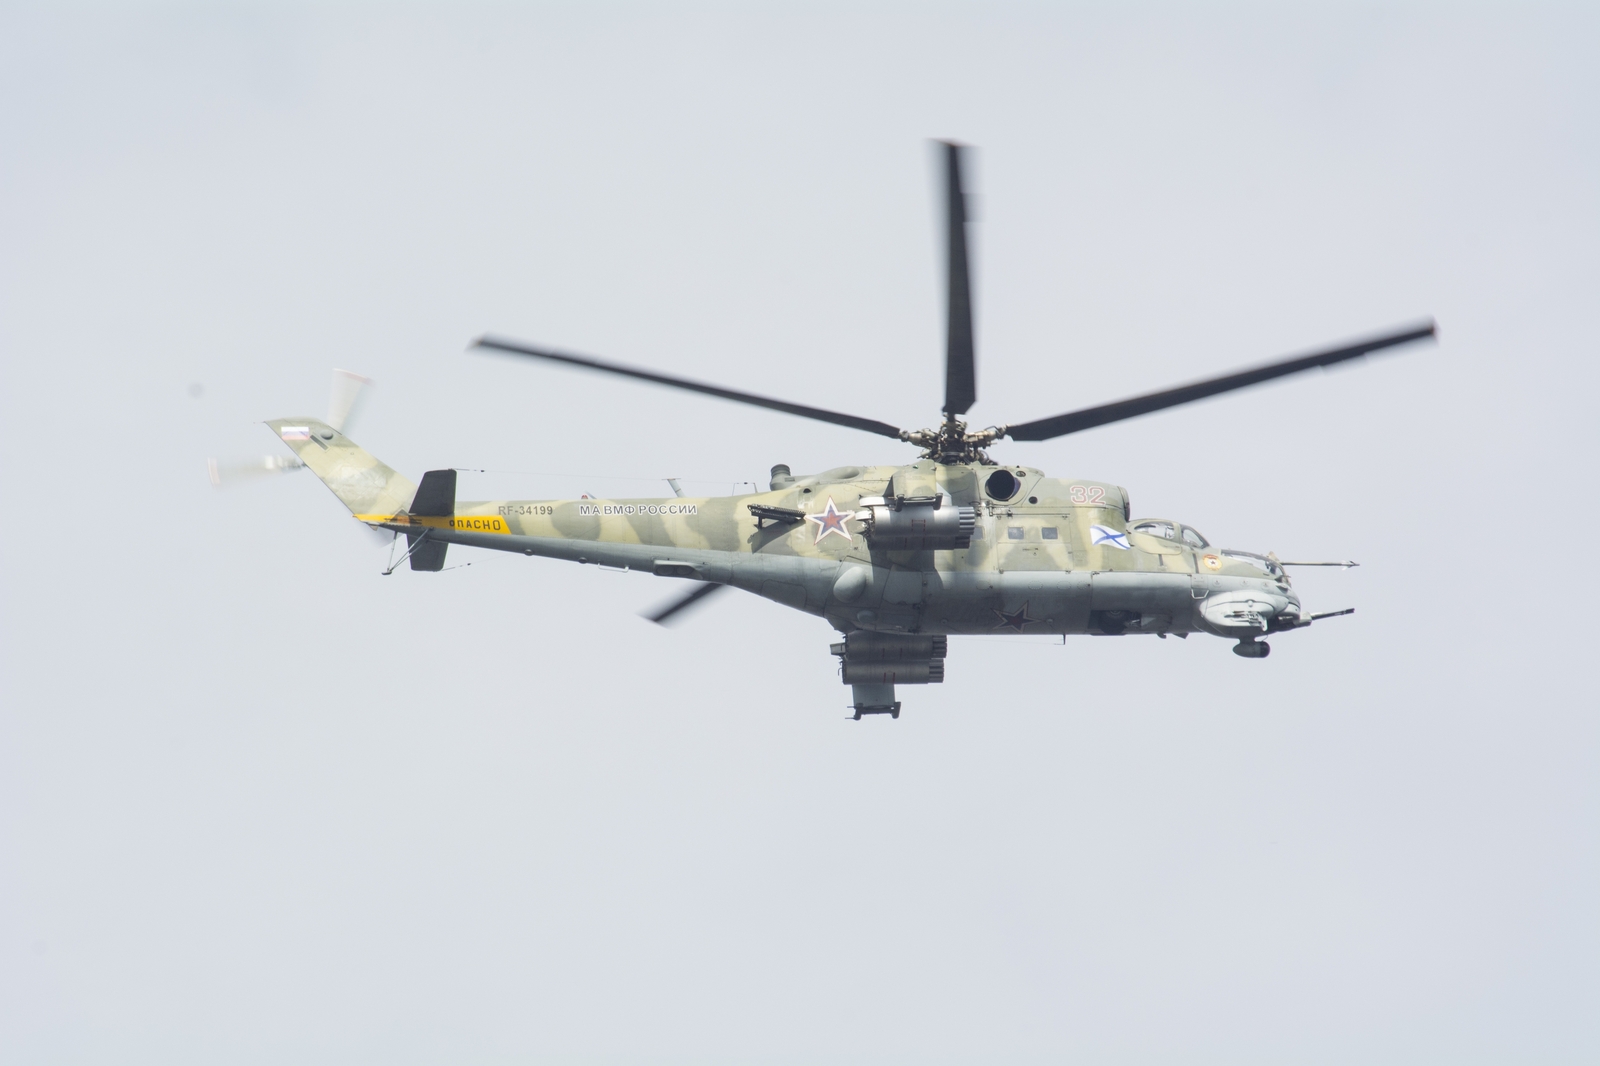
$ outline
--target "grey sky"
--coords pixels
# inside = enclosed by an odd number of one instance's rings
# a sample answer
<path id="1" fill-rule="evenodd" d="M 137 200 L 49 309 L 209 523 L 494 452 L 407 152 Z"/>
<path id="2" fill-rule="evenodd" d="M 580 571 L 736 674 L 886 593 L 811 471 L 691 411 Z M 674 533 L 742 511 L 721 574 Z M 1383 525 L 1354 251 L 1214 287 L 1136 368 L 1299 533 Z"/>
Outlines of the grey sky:
<path id="1" fill-rule="evenodd" d="M 0 15 L 0 455 L 7 495 L 0 680 L 0 1059 L 12 1062 L 1588 1062 L 1600 1057 L 1600 799 L 1593 650 L 1600 125 L 1599 18 L 1581 6 L 985 6 L 646 6 L 7 8 Z M 915 426 L 937 419 L 942 343 L 930 136 L 976 144 L 979 423 L 1031 419 L 1436 315 L 1444 343 L 1044 444 L 1003 444 L 1006 458 L 1129 486 L 1137 514 L 1183 518 L 1226 546 L 1364 563 L 1296 579 L 1310 605 L 1359 612 L 1276 641 L 1271 661 L 1242 661 L 1213 639 L 953 640 L 946 685 L 908 690 L 902 719 L 849 722 L 821 621 L 731 594 L 669 631 L 637 618 L 680 584 L 453 549 L 469 569 L 379 577 L 385 556 L 308 474 L 213 493 L 203 460 L 273 453 L 262 418 L 322 411 L 334 365 L 378 379 L 353 437 L 403 472 L 463 466 L 463 496 L 665 495 L 668 475 L 719 493 L 784 461 L 798 471 L 911 456 L 877 437 L 462 349 L 487 330 Z"/>

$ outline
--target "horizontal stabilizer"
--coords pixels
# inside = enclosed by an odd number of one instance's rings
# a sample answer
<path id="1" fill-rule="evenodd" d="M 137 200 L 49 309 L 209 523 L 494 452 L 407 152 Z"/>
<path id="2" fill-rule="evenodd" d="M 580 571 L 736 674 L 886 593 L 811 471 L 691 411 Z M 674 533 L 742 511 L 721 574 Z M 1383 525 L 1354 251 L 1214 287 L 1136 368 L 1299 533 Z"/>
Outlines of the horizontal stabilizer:
<path id="1" fill-rule="evenodd" d="M 410 569 L 414 571 L 426 571 L 437 572 L 443 569 L 448 546 L 447 542 L 433 539 L 426 532 L 418 533 L 407 532 L 407 538 L 410 549 L 408 554 Z"/>
<path id="2" fill-rule="evenodd" d="M 409 513 L 414 516 L 449 517 L 454 516 L 457 487 L 457 471 L 453 469 L 426 471 L 409 507 Z"/>

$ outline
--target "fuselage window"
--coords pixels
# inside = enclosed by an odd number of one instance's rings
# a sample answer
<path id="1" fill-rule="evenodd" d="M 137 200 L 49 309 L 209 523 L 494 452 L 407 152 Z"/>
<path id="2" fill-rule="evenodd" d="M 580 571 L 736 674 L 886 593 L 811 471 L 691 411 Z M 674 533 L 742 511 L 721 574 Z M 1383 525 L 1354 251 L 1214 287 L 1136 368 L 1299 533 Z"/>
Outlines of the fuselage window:
<path id="1" fill-rule="evenodd" d="M 1172 525 L 1165 522 L 1144 522 L 1134 527 L 1135 531 L 1144 534 L 1169 539 L 1175 539 Z"/>
<path id="2" fill-rule="evenodd" d="M 1058 531 L 1056 527 L 1042 527 L 1041 532 L 1042 538 L 1046 540 L 1058 540 Z"/>
<path id="3" fill-rule="evenodd" d="M 1024 537 L 1024 531 L 1022 527 L 1013 525 L 1008 527 L 1007 532 L 1008 539 L 1015 540 L 1022 540 Z"/>
<path id="4" fill-rule="evenodd" d="M 1203 549 L 1209 546 L 1209 542 L 1195 530 L 1186 526 L 1182 528 L 1182 537 L 1184 542 L 1192 548 Z"/>

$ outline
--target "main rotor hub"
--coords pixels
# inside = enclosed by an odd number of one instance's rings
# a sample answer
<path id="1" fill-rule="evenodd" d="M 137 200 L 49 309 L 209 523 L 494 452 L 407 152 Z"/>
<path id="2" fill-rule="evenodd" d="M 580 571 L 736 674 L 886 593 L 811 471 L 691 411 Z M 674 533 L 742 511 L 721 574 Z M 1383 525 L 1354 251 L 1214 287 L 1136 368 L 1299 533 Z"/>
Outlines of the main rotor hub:
<path id="1" fill-rule="evenodd" d="M 998 465 L 982 450 L 1001 435 L 1002 431 L 995 427 L 975 432 L 968 432 L 966 423 L 948 414 L 944 423 L 936 429 L 901 430 L 901 439 L 925 449 L 921 457 L 946 465 L 977 463 L 991 466 Z"/>

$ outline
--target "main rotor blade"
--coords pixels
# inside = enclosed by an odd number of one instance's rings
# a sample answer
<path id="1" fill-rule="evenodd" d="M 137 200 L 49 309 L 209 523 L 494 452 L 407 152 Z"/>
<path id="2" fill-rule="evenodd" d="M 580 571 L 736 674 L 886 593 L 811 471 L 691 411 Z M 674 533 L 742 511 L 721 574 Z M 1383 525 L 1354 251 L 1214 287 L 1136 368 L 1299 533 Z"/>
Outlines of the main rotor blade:
<path id="1" fill-rule="evenodd" d="M 699 587 L 648 614 L 642 616 L 655 623 L 665 625 L 671 618 L 709 596 L 727 587 L 716 583 L 702 583 Z"/>
<path id="2" fill-rule="evenodd" d="M 779 400 L 589 358 L 537 348 L 515 341 L 487 335 L 476 340 L 472 346 L 538 358 L 619 375 L 717 397 L 899 439 L 902 433 L 898 428 L 879 421 Z"/>
<path id="3" fill-rule="evenodd" d="M 1433 337 L 1437 329 L 1431 319 L 1427 324 L 1332 349 L 1292 358 L 1162 391 L 1030 422 L 1004 427 L 1001 435 L 1020 441 L 1041 441 L 1180 405 L 1317 367 L 1325 367 L 1385 349 Z"/>
<path id="4" fill-rule="evenodd" d="M 964 414 L 976 400 L 973 324 L 967 234 L 967 216 L 961 169 L 962 146 L 948 142 L 941 142 L 944 149 L 946 206 L 947 308 L 946 396 L 943 410 L 950 415 Z"/>

